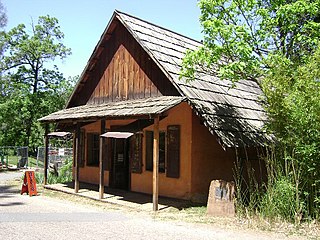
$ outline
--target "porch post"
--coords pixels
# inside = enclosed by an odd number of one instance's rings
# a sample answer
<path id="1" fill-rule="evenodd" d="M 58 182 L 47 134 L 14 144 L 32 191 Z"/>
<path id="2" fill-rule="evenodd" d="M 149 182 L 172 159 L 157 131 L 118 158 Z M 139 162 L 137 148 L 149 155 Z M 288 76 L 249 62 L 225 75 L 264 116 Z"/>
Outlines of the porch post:
<path id="1" fill-rule="evenodd" d="M 49 151 L 48 153 L 49 145 L 49 139 L 48 135 L 49 131 L 49 125 L 47 122 L 45 125 L 45 146 L 44 163 L 44 185 L 47 185 L 48 173 L 48 159 Z"/>
<path id="2" fill-rule="evenodd" d="M 80 148 L 79 150 L 80 146 L 80 125 L 81 124 L 77 123 L 76 131 L 75 152 L 75 165 L 74 184 L 74 189 L 75 193 L 78 193 L 79 189 L 79 170 Z"/>
<path id="3" fill-rule="evenodd" d="M 158 172 L 159 166 L 159 116 L 157 116 L 154 120 L 154 131 L 153 150 L 153 211 L 158 211 L 158 196 L 159 180 L 159 176 Z"/>
<path id="4" fill-rule="evenodd" d="M 105 169 L 103 158 L 103 146 L 104 138 L 100 136 L 99 143 L 99 157 L 100 175 L 99 192 L 99 199 L 103 199 L 104 195 L 104 167 Z M 100 134 L 103 134 L 105 131 L 105 121 L 103 118 L 101 121 L 101 127 Z"/>

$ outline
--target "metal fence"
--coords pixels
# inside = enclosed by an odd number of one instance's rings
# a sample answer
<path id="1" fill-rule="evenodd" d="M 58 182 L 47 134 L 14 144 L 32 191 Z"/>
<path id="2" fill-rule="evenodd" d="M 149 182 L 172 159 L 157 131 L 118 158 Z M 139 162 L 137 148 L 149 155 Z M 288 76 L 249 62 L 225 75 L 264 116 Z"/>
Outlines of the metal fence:
<path id="1" fill-rule="evenodd" d="M 73 154 L 73 148 L 66 148 L 50 147 L 48 150 L 48 157 L 49 165 L 52 164 L 58 167 L 59 168 L 62 166 L 64 161 L 69 158 L 72 158 Z M 44 165 L 45 151 L 45 147 L 38 147 L 37 152 L 37 157 L 36 161 L 37 167 L 43 166 Z"/>
<path id="2" fill-rule="evenodd" d="M 17 147 L 15 146 L 0 146 L 0 164 L 3 166 L 12 166 L 14 165 L 18 167 L 16 168 L 27 168 L 28 166 L 29 161 L 28 160 L 28 147 L 24 146 Z"/>

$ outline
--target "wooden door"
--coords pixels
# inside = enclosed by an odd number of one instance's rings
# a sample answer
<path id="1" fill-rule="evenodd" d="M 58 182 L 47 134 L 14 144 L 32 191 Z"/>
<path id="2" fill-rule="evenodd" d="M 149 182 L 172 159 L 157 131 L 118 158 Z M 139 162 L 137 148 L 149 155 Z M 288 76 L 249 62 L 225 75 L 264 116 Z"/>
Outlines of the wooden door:
<path id="1" fill-rule="evenodd" d="M 113 147 L 112 168 L 112 174 L 110 175 L 111 179 L 111 187 L 116 188 L 128 190 L 129 188 L 129 168 L 128 151 L 128 147 L 127 140 L 125 139 L 113 139 Z"/>

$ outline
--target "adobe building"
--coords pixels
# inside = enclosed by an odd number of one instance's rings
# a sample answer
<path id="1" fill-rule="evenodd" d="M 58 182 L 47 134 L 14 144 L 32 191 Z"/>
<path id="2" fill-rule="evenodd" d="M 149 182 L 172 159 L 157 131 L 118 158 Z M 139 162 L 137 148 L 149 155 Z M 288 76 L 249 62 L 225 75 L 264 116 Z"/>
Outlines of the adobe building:
<path id="1" fill-rule="evenodd" d="M 201 46 L 199 42 L 148 22 L 121 12 L 115 11 L 93 52 L 73 92 L 65 109 L 39 119 L 44 124 L 56 123 L 59 131 L 69 131 L 74 133 L 74 166 L 75 192 L 79 187 L 79 181 L 100 185 L 100 197 L 103 197 L 104 186 L 149 194 L 153 194 L 156 205 L 158 195 L 168 197 L 198 201 L 206 201 L 211 180 L 233 181 L 234 166 L 240 147 L 251 151 L 250 157 L 253 165 L 257 164 L 255 147 L 263 146 L 268 138 L 263 130 L 263 124 L 266 118 L 260 99 L 262 92 L 257 83 L 249 80 L 241 80 L 232 87 L 232 83 L 205 72 L 198 72 L 194 81 L 187 82 L 186 79 L 179 79 L 182 60 L 186 51 Z"/>

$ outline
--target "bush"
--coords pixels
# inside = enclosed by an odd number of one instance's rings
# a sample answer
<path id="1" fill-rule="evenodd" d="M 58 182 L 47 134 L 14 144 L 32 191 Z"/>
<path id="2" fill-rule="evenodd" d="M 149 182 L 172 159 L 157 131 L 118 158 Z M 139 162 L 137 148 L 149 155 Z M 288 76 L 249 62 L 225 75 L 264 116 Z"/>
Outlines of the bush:
<path id="1" fill-rule="evenodd" d="M 63 165 L 58 172 L 58 176 L 50 172 L 49 171 L 47 182 L 49 184 L 63 183 L 70 182 L 72 181 L 72 177 L 73 177 L 72 173 L 72 169 L 73 163 L 72 158 L 70 158 L 65 160 Z M 36 172 L 35 176 L 37 184 L 43 184 L 44 182 L 44 174 L 42 173 Z"/>
<path id="2" fill-rule="evenodd" d="M 282 177 L 276 181 L 271 185 L 270 183 L 265 194 L 260 204 L 260 211 L 261 215 L 270 219 L 280 218 L 291 221 L 295 220 L 293 216 L 296 216 L 296 191 L 294 186 L 286 177 Z"/>

